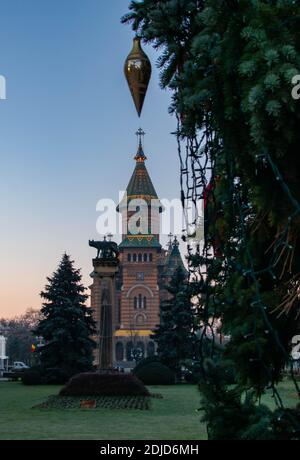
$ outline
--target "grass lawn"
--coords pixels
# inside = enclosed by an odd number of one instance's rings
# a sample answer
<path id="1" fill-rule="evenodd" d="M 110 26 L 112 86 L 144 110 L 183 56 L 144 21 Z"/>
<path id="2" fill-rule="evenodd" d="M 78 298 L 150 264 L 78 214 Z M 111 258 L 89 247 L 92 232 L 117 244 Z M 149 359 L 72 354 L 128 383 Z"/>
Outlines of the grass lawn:
<path id="1" fill-rule="evenodd" d="M 195 411 L 199 406 L 199 394 L 196 385 L 160 386 L 149 387 L 152 393 L 159 393 L 163 395 L 163 399 L 152 399 L 152 409 L 143 411 L 135 410 L 110 410 L 106 409 L 90 410 L 70 409 L 65 411 L 57 410 L 32 409 L 33 406 L 42 402 L 50 395 L 58 393 L 60 387 L 50 386 L 26 387 L 20 383 L 8 382 L 0 382 L 0 440 L 12 439 L 33 440 L 70 440 L 74 439 L 81 440 L 191 440 L 206 439 L 206 433 L 205 426 L 200 424 L 199 420 L 201 415 Z"/>
<path id="2" fill-rule="evenodd" d="M 200 423 L 201 414 L 195 411 L 200 405 L 200 397 L 196 385 L 158 386 L 148 387 L 152 393 L 162 393 L 163 399 L 152 399 L 152 409 L 147 411 L 131 410 L 112 410 L 106 409 L 90 410 L 71 409 L 64 411 L 60 410 L 32 409 L 32 407 L 44 401 L 50 395 L 57 394 L 60 388 L 56 386 L 25 387 L 21 383 L 7 382 L 0 382 L 0 440 L 12 439 L 33 440 L 70 440 L 74 439 L 93 440 L 200 440 L 206 439 L 205 425 Z M 280 391 L 282 397 L 287 406 L 294 407 L 297 403 L 297 395 L 291 383 L 286 381 L 281 384 Z M 271 407 L 275 405 L 270 395 L 265 395 L 264 402 Z"/>

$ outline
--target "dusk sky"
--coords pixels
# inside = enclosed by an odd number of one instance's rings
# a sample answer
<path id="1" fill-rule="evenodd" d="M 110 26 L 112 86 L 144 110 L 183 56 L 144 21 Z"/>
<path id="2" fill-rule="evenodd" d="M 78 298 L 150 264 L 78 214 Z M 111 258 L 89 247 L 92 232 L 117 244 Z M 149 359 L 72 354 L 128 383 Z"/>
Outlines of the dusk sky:
<path id="1" fill-rule="evenodd" d="M 170 133 L 175 130 L 176 121 L 167 113 L 171 95 L 160 89 L 155 64 L 158 54 L 150 47 L 145 48 L 153 64 L 153 75 L 141 119 L 137 115 L 123 73 L 124 62 L 132 46 L 133 34 L 129 26 L 121 25 L 120 20 L 130 2 L 126 0 L 113 0 L 106 2 L 99 0 L 2 0 L 0 22 L 0 72 L 7 80 L 7 101 L 0 101 L 1 211 L 0 317 L 10 317 L 22 313 L 28 308 L 39 308 L 41 304 L 39 294 L 46 282 L 46 277 L 55 270 L 64 252 L 69 253 L 82 270 L 84 285 L 89 286 L 94 250 L 88 247 L 89 238 L 101 239 L 96 230 L 97 217 L 96 204 L 101 198 L 110 198 L 118 201 L 119 190 L 125 190 L 133 170 L 136 147 L 135 131 L 141 126 L 147 134 L 145 141 L 145 152 L 148 158 L 147 167 L 160 198 L 179 198 L 179 168 L 176 140 Z"/>

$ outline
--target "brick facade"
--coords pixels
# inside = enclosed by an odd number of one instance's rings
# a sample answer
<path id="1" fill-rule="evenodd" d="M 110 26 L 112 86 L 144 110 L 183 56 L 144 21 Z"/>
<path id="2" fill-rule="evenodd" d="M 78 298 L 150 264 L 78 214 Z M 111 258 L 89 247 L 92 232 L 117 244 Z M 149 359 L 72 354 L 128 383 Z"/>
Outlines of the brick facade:
<path id="1" fill-rule="evenodd" d="M 170 276 L 170 267 L 176 266 L 181 263 L 183 267 L 181 256 L 175 263 L 170 264 L 172 249 L 164 250 L 159 243 L 159 226 L 160 218 L 159 214 L 163 211 L 145 165 L 146 158 L 140 141 L 138 152 L 135 158 L 136 162 L 136 167 L 127 188 L 127 194 L 116 210 L 122 214 L 122 224 L 123 232 L 118 263 L 115 273 L 108 274 L 109 270 L 102 265 L 97 267 L 97 262 L 93 275 L 94 281 L 91 287 L 91 303 L 97 324 L 101 322 L 101 298 L 103 280 L 108 282 L 111 290 L 110 294 L 112 327 L 111 354 L 110 360 L 103 360 L 107 363 L 111 361 L 111 366 L 129 368 L 134 366 L 137 358 L 150 356 L 155 354 L 155 345 L 151 337 L 152 333 L 159 323 L 161 301 L 168 295 L 163 286 Z M 99 335 L 95 337 L 98 347 L 94 362 L 99 363 L 99 346 L 101 349 L 101 339 Z M 131 225 L 135 218 L 138 222 L 137 231 L 133 233 Z M 132 199 L 136 205 L 135 213 L 132 209 Z M 144 231 L 139 233 L 139 228 Z M 146 222 L 142 222 L 145 217 Z M 139 204 L 138 200 L 142 200 Z"/>

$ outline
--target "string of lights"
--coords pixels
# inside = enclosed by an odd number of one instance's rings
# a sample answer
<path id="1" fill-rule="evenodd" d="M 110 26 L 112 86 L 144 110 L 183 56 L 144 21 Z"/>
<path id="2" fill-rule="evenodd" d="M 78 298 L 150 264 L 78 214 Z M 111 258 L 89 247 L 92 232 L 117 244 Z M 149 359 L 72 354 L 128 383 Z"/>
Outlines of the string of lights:
<path id="1" fill-rule="evenodd" d="M 202 330 L 199 342 L 199 351 L 200 359 L 204 360 L 203 345 L 207 331 L 218 317 L 222 316 L 222 309 L 219 305 L 217 287 L 225 286 L 229 272 L 238 271 L 250 284 L 253 289 L 253 297 L 250 303 L 251 308 L 258 312 L 263 321 L 265 335 L 269 337 L 276 346 L 277 351 L 282 355 L 286 363 L 290 363 L 290 374 L 298 395 L 300 399 L 300 388 L 294 374 L 292 361 L 291 357 L 279 338 L 278 333 L 273 327 L 268 315 L 273 313 L 261 295 L 260 278 L 263 274 L 269 274 L 274 283 L 277 279 L 275 272 L 280 260 L 286 251 L 293 256 L 294 249 L 289 240 L 292 220 L 300 214 L 300 205 L 293 195 L 278 168 L 269 154 L 265 152 L 261 155 L 256 157 L 256 162 L 270 167 L 277 181 L 292 207 L 292 212 L 288 217 L 285 226 L 269 252 L 268 264 L 264 268 L 256 269 L 255 261 L 247 243 L 248 233 L 248 219 L 251 212 L 251 204 L 245 204 L 241 182 L 235 169 L 235 162 L 229 153 L 217 143 L 212 141 L 214 134 L 210 132 L 210 126 L 206 127 L 205 132 L 201 134 L 200 141 L 196 142 L 194 137 L 190 139 L 185 138 L 178 123 L 177 139 L 181 170 L 181 193 L 183 206 L 192 201 L 194 208 L 194 219 L 186 224 L 187 229 L 197 224 L 199 201 L 205 199 L 207 192 L 214 201 L 214 187 L 207 191 L 209 180 L 214 180 L 216 176 L 216 159 L 220 153 L 226 157 L 226 180 L 230 185 L 228 189 L 228 197 L 226 204 L 231 203 L 233 215 L 237 216 L 237 223 L 238 233 L 234 239 L 235 246 L 244 251 L 246 264 L 242 266 L 235 256 L 226 251 L 231 243 L 223 245 L 222 257 L 213 257 L 214 249 L 212 243 L 215 236 L 211 234 L 210 229 L 206 231 L 204 244 L 193 248 L 189 245 L 189 265 L 192 283 L 196 281 L 201 284 L 202 294 L 200 304 Z M 255 322 L 252 331 L 245 336 L 245 341 L 251 336 L 256 340 L 257 357 L 251 360 L 256 361 L 264 368 L 270 382 L 268 388 L 272 390 L 273 396 L 277 406 L 285 413 L 285 406 L 269 366 L 264 361 L 259 330 Z M 288 413 L 291 423 L 294 427 L 295 433 L 300 431 L 300 427 L 296 420 Z M 227 302 L 231 303 L 233 299 L 224 299 L 223 306 Z M 212 331 L 212 342 L 214 347 L 215 335 Z M 206 215 L 205 226 L 209 228 Z M 185 143 L 185 157 L 182 147 Z M 288 265 L 286 261 L 282 270 Z"/>

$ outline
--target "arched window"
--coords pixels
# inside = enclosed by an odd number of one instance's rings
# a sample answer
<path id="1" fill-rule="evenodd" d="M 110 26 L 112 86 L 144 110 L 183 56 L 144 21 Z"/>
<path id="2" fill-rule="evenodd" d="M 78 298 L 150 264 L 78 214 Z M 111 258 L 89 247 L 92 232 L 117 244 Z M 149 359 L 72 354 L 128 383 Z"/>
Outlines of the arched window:
<path id="1" fill-rule="evenodd" d="M 139 294 L 139 300 L 138 305 L 139 309 L 142 309 L 143 308 L 142 301 L 142 296 L 143 295 Z"/>
<path id="2" fill-rule="evenodd" d="M 128 262 L 131 262 L 132 258 L 132 256 L 129 252 L 128 254 Z"/>
<path id="3" fill-rule="evenodd" d="M 123 361 L 124 359 L 124 347 L 122 343 L 121 342 L 117 342 L 116 347 L 116 360 L 119 361 Z"/>
<path id="4" fill-rule="evenodd" d="M 147 262 L 148 260 L 148 256 L 145 252 L 144 257 L 144 262 Z"/>
<path id="5" fill-rule="evenodd" d="M 151 252 L 149 255 L 149 262 L 152 262 L 153 260 L 153 256 Z"/>
<path id="6" fill-rule="evenodd" d="M 136 262 L 137 260 L 137 255 L 135 254 L 133 254 L 133 262 Z"/>
<path id="7" fill-rule="evenodd" d="M 139 358 L 142 359 L 144 358 L 145 354 L 145 346 L 143 342 L 138 342 L 136 347 L 138 352 Z"/>
<path id="8" fill-rule="evenodd" d="M 134 297 L 134 309 L 137 309 L 138 307 L 138 301 L 137 297 Z"/>
<path id="9" fill-rule="evenodd" d="M 143 258 L 142 260 L 142 254 L 139 254 L 138 257 L 138 261 L 141 262 L 142 262 Z"/>
<path id="10" fill-rule="evenodd" d="M 126 357 L 127 361 L 132 361 L 134 360 L 133 353 L 133 344 L 132 342 L 128 342 L 126 346 Z"/>
<path id="11" fill-rule="evenodd" d="M 143 299 L 143 308 L 146 309 L 147 307 L 147 299 L 145 296 Z"/>
<path id="12" fill-rule="evenodd" d="M 150 357 L 155 355 L 155 347 L 154 342 L 149 342 L 147 348 L 147 356 Z"/>

